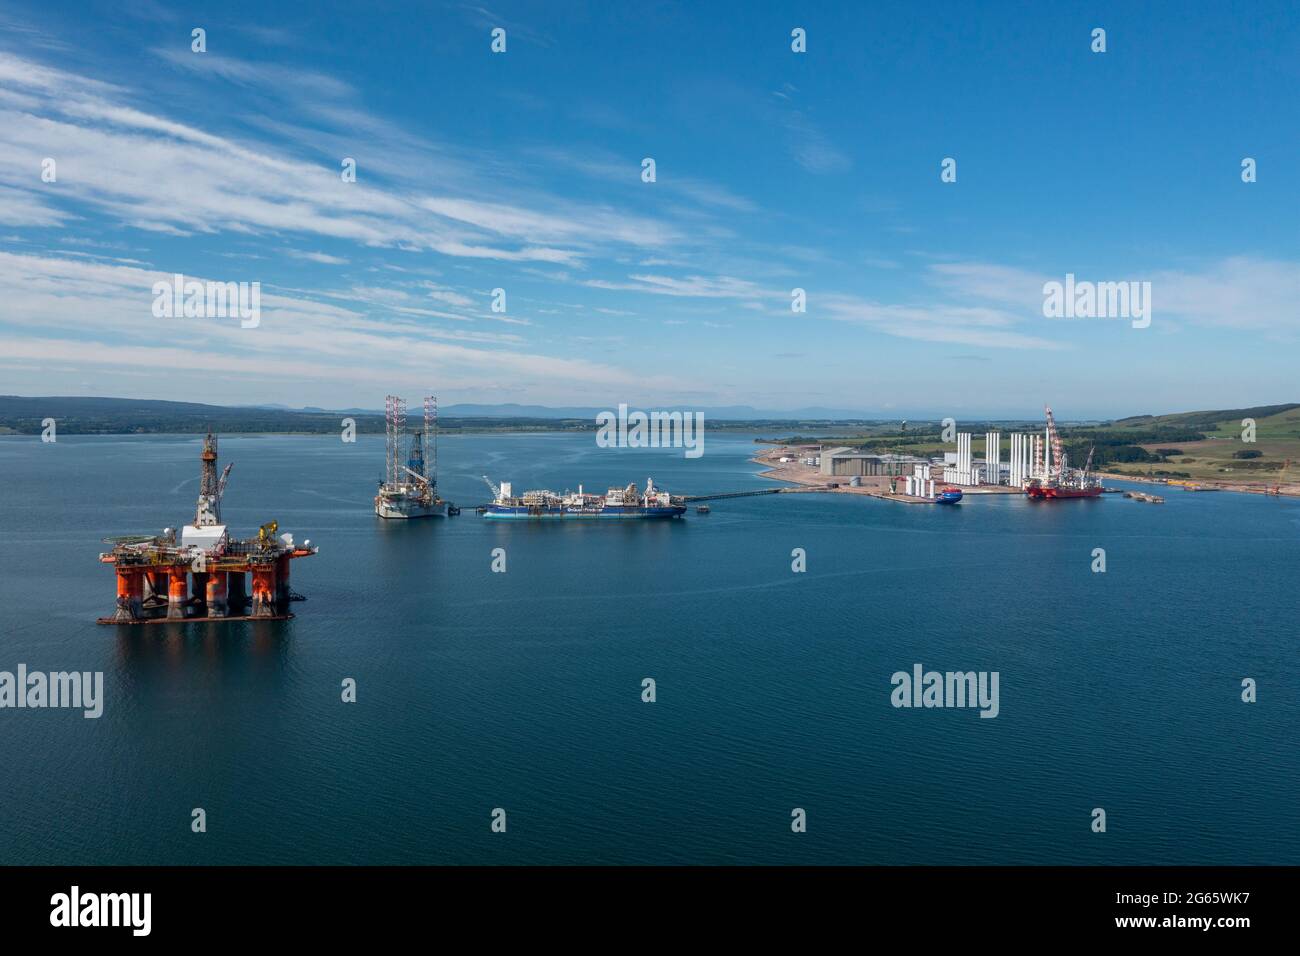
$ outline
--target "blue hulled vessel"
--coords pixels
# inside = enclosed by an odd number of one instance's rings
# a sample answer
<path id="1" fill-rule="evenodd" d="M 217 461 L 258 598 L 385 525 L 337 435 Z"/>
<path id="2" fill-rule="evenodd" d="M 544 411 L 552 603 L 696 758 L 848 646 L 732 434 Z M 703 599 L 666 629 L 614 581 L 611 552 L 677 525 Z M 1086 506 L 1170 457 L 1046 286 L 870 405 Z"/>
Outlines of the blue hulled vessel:
<path id="1" fill-rule="evenodd" d="M 653 479 L 648 479 L 645 491 L 641 494 L 634 483 L 622 489 L 610 489 L 603 495 L 586 494 L 580 485 L 577 492 L 556 493 L 548 490 L 531 490 L 514 497 L 510 483 L 504 481 L 499 487 L 484 477 L 494 494 L 494 500 L 482 509 L 483 517 L 491 519 L 543 520 L 590 519 L 623 520 L 679 517 L 687 511 L 684 501 L 654 487 Z"/>

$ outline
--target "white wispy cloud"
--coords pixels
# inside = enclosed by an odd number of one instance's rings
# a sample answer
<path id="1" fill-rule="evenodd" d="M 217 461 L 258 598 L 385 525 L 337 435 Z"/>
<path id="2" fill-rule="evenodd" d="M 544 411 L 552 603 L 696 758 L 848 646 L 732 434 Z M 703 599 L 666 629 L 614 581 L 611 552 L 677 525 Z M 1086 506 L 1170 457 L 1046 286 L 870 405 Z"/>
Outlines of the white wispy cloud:
<path id="1" fill-rule="evenodd" d="M 982 262 L 935 263 L 928 267 L 928 281 L 951 296 L 999 304 L 1024 317 L 1041 318 L 1045 282 L 1063 282 L 1067 273 L 1074 273 L 1078 282 L 1151 282 L 1153 323 L 1192 324 L 1207 327 L 1258 329 L 1286 333 L 1300 332 L 1300 263 L 1244 256 L 1237 256 L 1205 263 L 1198 269 L 1126 269 L 1121 272 L 1101 271 L 1066 265 L 1054 274 Z"/>
<path id="2" fill-rule="evenodd" d="M 1244 257 L 1232 257 L 1211 265 L 1203 271 L 1167 270 L 1157 272 L 1151 277 L 1153 308 L 1156 318 L 1167 312 L 1197 325 L 1268 330 L 1294 335 L 1300 332 L 1300 263 Z"/>
<path id="3" fill-rule="evenodd" d="M 34 171 L 26 199 L 11 195 L 0 210 L 9 225 L 56 225 L 60 216 L 40 194 L 39 160 L 53 156 L 59 163 L 59 197 L 141 229 L 181 236 L 205 233 L 294 233 L 372 246 L 432 252 L 453 258 L 570 264 L 612 244 L 651 249 L 668 243 L 679 233 L 649 216 L 633 216 L 608 208 L 567 204 L 534 190 L 526 205 L 466 197 L 429 196 L 369 179 L 363 158 L 356 183 L 343 182 L 338 167 L 304 160 L 270 144 L 238 140 L 139 108 L 123 88 L 0 53 L 0 81 L 21 100 L 0 101 L 0 164 Z M 209 55 L 167 53 L 171 60 L 231 82 L 256 85 L 289 82 L 273 68 Z M 295 72 L 295 83 L 319 94 L 318 104 L 347 91 L 346 85 Z M 494 196 L 517 189 L 501 190 L 485 180 L 477 188 Z M 356 112 L 344 104 L 334 104 L 335 112 Z M 22 180 L 9 185 L 22 191 Z"/>
<path id="4" fill-rule="evenodd" d="M 473 298 L 449 288 L 425 281 L 420 283 L 421 287 L 425 289 L 425 295 L 433 300 L 442 302 L 448 305 L 464 308 L 472 308 L 478 304 Z"/>
<path id="5" fill-rule="evenodd" d="M 832 174 L 845 172 L 852 167 L 852 161 L 848 155 L 835 146 L 806 109 L 795 105 L 800 98 L 798 89 L 787 82 L 780 91 L 773 91 L 773 96 L 781 102 L 772 105 L 768 111 L 774 115 L 777 123 L 783 131 L 787 147 L 795 161 L 806 171 L 816 174 Z"/>
<path id="6" fill-rule="evenodd" d="M 160 319 L 152 316 L 153 283 L 172 279 L 170 273 L 91 260 L 0 252 L 0 301 L 5 301 L 5 323 L 0 325 L 0 354 L 36 363 L 74 362 L 87 367 L 186 369 L 200 364 L 209 373 L 219 372 L 313 383 L 323 380 L 375 388 L 385 381 L 427 382 L 431 376 L 448 387 L 477 388 L 486 377 L 519 378 L 555 386 L 598 388 L 622 387 L 632 378 L 628 370 L 566 355 L 549 356 L 518 348 L 520 340 L 512 334 L 432 327 L 401 309 L 374 302 L 366 311 L 290 295 L 263 294 L 261 325 L 243 330 L 236 319 Z M 682 386 L 669 375 L 635 376 L 649 388 L 668 390 Z M 255 277 L 219 276 L 218 281 L 252 281 Z"/>
<path id="7" fill-rule="evenodd" d="M 642 156 L 622 156 L 605 149 L 577 149 L 546 146 L 529 148 L 528 155 L 608 183 L 640 184 Z M 661 170 L 656 165 L 656 181 L 652 184 L 642 184 L 676 199 L 686 199 L 696 204 L 730 212 L 755 213 L 760 211 L 759 204 L 721 184 L 669 166 Z"/>
<path id="8" fill-rule="evenodd" d="M 344 265 L 348 263 L 347 259 L 317 251 L 305 251 L 293 249 L 287 249 L 286 253 L 289 257 L 306 261 L 329 265 Z"/>
<path id="9" fill-rule="evenodd" d="M 418 201 L 420 206 L 444 218 L 475 226 L 500 235 L 524 238 L 537 242 L 610 241 L 642 246 L 661 246 L 677 240 L 680 234 L 663 223 L 606 208 L 585 208 L 578 204 L 564 203 L 568 212 L 531 210 L 494 202 L 483 202 L 451 197 L 427 197 Z"/>
<path id="10" fill-rule="evenodd" d="M 747 299 L 774 298 L 784 295 L 788 300 L 789 290 L 782 292 L 764 288 L 749 280 L 725 276 L 705 276 L 695 275 L 676 277 L 657 274 L 634 274 L 628 276 L 628 281 L 617 281 L 596 279 L 586 280 L 583 284 L 592 288 L 643 293 L 678 297 L 716 299 Z"/>
<path id="11" fill-rule="evenodd" d="M 29 226 L 60 226 L 72 216 L 50 204 L 45 197 L 35 192 L 0 186 L 0 223 L 10 226 L 20 227 Z M 55 188 L 52 184 L 50 190 Z"/>
<path id="12" fill-rule="evenodd" d="M 1025 320 L 1022 316 L 1000 309 L 985 306 L 940 304 L 910 305 L 888 304 L 852 296 L 834 295 L 810 300 L 808 312 L 814 316 L 824 314 L 832 320 L 863 325 L 892 336 L 923 341 L 953 343 L 994 348 L 1025 349 L 1059 349 L 1067 347 L 1059 341 L 1018 331 L 1015 327 Z"/>
<path id="13" fill-rule="evenodd" d="M 177 68 L 210 77 L 216 77 L 250 87 L 262 89 L 281 89 L 287 85 L 309 95 L 336 97 L 348 95 L 353 92 L 351 85 L 323 73 L 285 66 L 277 63 L 256 63 L 213 52 L 197 55 L 187 48 L 183 49 L 158 47 L 149 52 Z"/>

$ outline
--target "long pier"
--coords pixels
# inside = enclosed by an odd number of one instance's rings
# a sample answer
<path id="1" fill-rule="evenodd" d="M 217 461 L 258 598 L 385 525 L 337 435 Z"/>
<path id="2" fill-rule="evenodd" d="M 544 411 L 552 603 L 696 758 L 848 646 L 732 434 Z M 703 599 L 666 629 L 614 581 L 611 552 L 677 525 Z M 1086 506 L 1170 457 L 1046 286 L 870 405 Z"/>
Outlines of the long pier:
<path id="1" fill-rule="evenodd" d="M 681 501 L 686 502 L 695 502 L 746 497 L 772 494 L 810 492 L 831 490 L 829 486 L 823 485 L 819 486 L 783 487 L 704 495 L 682 496 Z"/>

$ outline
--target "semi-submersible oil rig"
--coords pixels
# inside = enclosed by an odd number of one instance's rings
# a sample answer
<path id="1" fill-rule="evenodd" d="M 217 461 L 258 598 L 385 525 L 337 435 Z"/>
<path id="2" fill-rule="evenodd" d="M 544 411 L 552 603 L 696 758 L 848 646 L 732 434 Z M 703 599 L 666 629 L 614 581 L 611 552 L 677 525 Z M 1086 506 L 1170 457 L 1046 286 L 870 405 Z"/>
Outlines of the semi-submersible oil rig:
<path id="1" fill-rule="evenodd" d="M 295 546 L 291 533 L 277 536 L 278 526 L 274 520 L 261 526 L 256 537 L 240 540 L 231 538 L 221 519 L 221 501 L 232 466 L 217 474 L 217 439 L 209 432 L 202 445 L 200 490 L 193 524 L 184 526 L 179 535 L 170 527 L 160 535 L 141 535 L 104 539 L 114 549 L 100 555 L 100 562 L 114 565 L 117 581 L 116 609 L 112 617 L 98 618 L 99 624 L 142 624 L 171 621 L 283 620 L 294 616 L 288 611 L 291 601 L 301 599 L 290 590 L 290 561 L 318 553 L 307 541 Z M 251 575 L 252 590 L 249 594 L 246 575 Z"/>

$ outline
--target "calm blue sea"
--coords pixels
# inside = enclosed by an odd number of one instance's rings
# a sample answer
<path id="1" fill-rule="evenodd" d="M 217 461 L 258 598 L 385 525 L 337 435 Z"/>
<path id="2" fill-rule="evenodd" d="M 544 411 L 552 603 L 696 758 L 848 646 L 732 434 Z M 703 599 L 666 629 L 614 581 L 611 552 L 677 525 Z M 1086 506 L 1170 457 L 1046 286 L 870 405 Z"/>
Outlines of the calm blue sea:
<path id="1" fill-rule="evenodd" d="M 98 721 L 67 711 L 0 710 L 0 863 L 206 863 L 1083 863 L 1300 863 L 1300 653 L 1300 502 L 1169 490 L 1161 507 L 1119 498 L 1038 504 L 1015 497 L 970 498 L 955 508 L 912 506 L 844 496 L 782 495 L 714 502 L 711 514 L 667 523 L 491 524 L 471 511 L 489 496 L 480 474 L 526 487 L 599 489 L 652 478 L 677 494 L 760 488 L 751 436 L 708 434 L 704 458 L 687 461 L 679 451 L 597 449 L 592 435 L 445 437 L 440 444 L 443 493 L 466 509 L 449 521 L 380 522 L 370 504 L 383 461 L 382 438 L 221 437 L 222 464 L 234 461 L 224 517 L 242 535 L 269 519 L 322 549 L 294 566 L 293 588 L 308 596 L 292 622 L 113 629 L 93 624 L 114 605 L 113 572 L 96 561 L 102 537 L 178 526 L 194 514 L 200 441 L 193 437 L 0 438 L 0 668 L 104 671 L 106 704 Z M 927 669 L 998 671 L 1001 712 L 892 708 L 890 675 L 919 663 Z M 207 810 L 207 833 L 190 832 L 192 808 Z M 358 703 L 341 703 L 340 682 L 357 680 Z M 1258 681 L 1258 703 L 1241 702 L 1244 677 Z M 491 572 L 492 549 L 506 548 L 507 573 Z M 494 807 L 507 810 L 507 833 L 490 831 Z M 807 810 L 807 833 L 790 831 L 794 807 Z M 1107 573 L 1091 573 L 1093 548 L 1106 549 Z M 642 678 L 657 681 L 657 702 L 641 702 Z M 1107 833 L 1091 832 L 1094 807 L 1106 809 Z M 791 572 L 793 548 L 806 550 L 807 572 Z"/>

